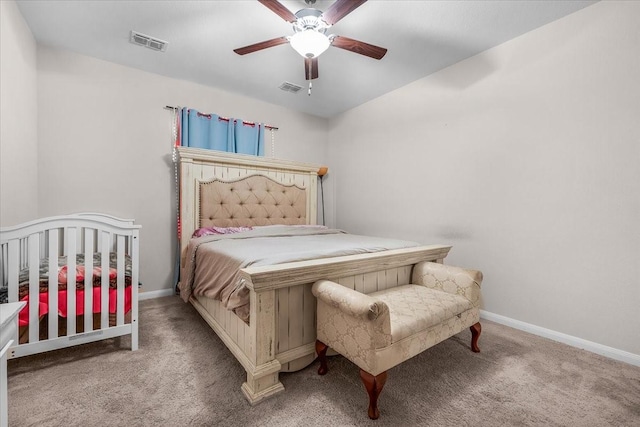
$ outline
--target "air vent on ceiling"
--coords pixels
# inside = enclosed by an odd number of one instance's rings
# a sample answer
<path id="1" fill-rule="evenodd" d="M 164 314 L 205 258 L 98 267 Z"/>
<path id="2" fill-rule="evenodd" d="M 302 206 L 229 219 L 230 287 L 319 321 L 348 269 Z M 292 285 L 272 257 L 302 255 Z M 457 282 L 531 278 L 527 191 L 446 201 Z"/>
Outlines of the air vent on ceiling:
<path id="1" fill-rule="evenodd" d="M 153 50 L 164 52 L 166 49 L 168 42 L 164 41 L 133 31 L 131 31 L 130 36 L 130 42 L 138 45 L 146 47 Z"/>
<path id="2" fill-rule="evenodd" d="M 298 85 L 288 82 L 283 82 L 279 87 L 281 90 L 293 93 L 297 93 L 298 91 L 302 89 L 302 87 Z"/>

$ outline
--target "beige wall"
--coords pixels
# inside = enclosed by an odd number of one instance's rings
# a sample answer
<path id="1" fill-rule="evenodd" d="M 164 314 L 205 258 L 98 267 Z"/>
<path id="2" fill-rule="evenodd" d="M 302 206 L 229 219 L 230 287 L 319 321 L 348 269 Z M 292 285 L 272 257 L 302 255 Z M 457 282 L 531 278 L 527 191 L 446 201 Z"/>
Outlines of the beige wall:
<path id="1" fill-rule="evenodd" d="M 0 180 L 0 226 L 7 226 L 38 218 L 37 193 L 37 108 L 36 85 L 36 43 L 14 1 L 0 1 Z"/>
<path id="2" fill-rule="evenodd" d="M 38 47 L 39 212 L 41 216 L 84 211 L 97 211 L 134 219 L 141 225 L 141 280 L 146 291 L 171 288 L 176 241 L 175 234 L 175 198 L 171 152 L 171 112 L 164 109 L 165 105 L 188 106 L 203 111 L 272 124 L 280 128 L 276 135 L 276 153 L 278 157 L 323 164 L 326 155 L 327 121 L 270 104 L 187 82 L 164 77 L 65 51 Z M 271 155 L 268 141 L 266 155 Z"/>
<path id="3" fill-rule="evenodd" d="M 407 238 L 426 243 L 444 243 L 454 245 L 447 262 L 484 270 L 483 310 L 640 355 L 640 147 L 640 2 L 601 2 L 372 101 L 331 120 L 329 156 L 336 199 L 332 204 L 338 227 L 359 233 Z"/>

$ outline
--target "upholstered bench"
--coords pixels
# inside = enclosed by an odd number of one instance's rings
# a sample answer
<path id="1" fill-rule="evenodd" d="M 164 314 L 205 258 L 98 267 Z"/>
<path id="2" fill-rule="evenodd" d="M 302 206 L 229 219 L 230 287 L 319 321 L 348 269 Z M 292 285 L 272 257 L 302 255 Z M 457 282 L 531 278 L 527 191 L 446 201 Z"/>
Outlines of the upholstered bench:
<path id="1" fill-rule="evenodd" d="M 318 371 L 321 376 L 327 373 L 326 351 L 329 346 L 359 367 L 361 378 L 369 395 L 368 415 L 372 419 L 378 419 L 377 399 L 387 379 L 387 370 L 469 327 L 472 333 L 471 348 L 475 353 L 480 351 L 477 344 L 481 329 L 479 321 L 479 305 L 482 272 L 429 262 L 415 264 L 412 276 L 412 284 L 387 289 L 369 294 L 364 294 L 327 280 L 317 281 L 311 289 L 317 300 L 317 336 L 316 349 L 321 366 Z"/>

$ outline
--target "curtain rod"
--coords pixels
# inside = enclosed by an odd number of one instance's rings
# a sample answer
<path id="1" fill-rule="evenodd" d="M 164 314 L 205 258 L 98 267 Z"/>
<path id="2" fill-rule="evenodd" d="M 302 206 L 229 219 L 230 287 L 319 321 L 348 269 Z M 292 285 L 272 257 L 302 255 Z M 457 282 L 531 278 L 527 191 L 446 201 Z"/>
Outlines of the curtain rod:
<path id="1" fill-rule="evenodd" d="M 271 130 L 279 130 L 279 128 L 271 125 L 268 125 L 264 124 L 264 128 Z M 165 106 L 164 109 L 170 110 L 174 110 L 174 111 L 179 109 L 178 107 L 170 106 Z M 253 126 L 257 123 L 254 122 L 242 121 L 243 124 Z M 219 117 L 219 120 L 225 121 L 229 122 L 230 119 L 225 117 Z M 206 117 L 206 114 L 202 114 L 205 115 Z"/>

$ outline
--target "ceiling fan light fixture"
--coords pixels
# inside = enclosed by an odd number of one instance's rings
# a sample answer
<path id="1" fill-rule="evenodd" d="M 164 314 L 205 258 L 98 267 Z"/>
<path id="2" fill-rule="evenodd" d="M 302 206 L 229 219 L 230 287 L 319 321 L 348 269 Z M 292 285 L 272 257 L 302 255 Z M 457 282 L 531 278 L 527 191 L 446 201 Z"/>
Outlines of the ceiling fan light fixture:
<path id="1" fill-rule="evenodd" d="M 331 43 L 329 37 L 324 34 L 313 29 L 308 29 L 294 33 L 290 38 L 290 43 L 293 49 L 297 51 L 302 56 L 306 58 L 313 58 L 318 56 L 328 49 Z"/>

